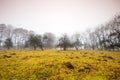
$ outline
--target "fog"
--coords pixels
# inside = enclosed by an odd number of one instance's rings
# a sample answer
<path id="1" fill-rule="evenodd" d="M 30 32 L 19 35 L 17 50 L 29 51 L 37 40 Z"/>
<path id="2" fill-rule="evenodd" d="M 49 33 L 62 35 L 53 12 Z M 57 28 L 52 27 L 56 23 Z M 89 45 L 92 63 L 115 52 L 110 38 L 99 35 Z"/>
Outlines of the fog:
<path id="1" fill-rule="evenodd" d="M 115 15 L 119 12 L 120 12 L 120 0 L 0 0 L 0 23 L 9 24 L 14 26 L 15 27 L 26 28 L 24 29 L 32 30 L 36 32 L 41 34 L 47 32 L 51 32 L 57 35 L 61 35 L 63 33 L 74 34 L 72 33 L 79 32 L 83 32 L 88 29 L 93 28 L 105 23 L 111 19 Z"/>

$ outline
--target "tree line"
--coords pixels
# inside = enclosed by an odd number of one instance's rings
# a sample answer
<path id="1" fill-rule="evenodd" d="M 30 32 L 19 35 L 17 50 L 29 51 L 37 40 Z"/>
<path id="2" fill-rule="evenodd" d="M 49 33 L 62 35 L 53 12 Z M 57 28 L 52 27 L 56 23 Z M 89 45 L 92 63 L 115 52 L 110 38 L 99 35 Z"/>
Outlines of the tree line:
<path id="1" fill-rule="evenodd" d="M 76 33 L 70 36 L 68 34 L 64 34 L 57 38 L 54 33 L 48 32 L 47 32 L 41 35 L 42 34 L 37 34 L 33 31 L 29 31 L 25 29 L 21 28 L 16 28 L 10 25 L 2 24 L 0 24 L 0 49 L 35 49 L 33 50 L 40 49 L 42 50 L 47 49 L 60 49 L 64 50 L 73 49 L 79 50 L 80 49 L 91 49 L 96 50 L 94 49 L 105 50 L 120 50 L 120 15 L 116 15 L 112 20 L 105 24 L 100 25 L 93 29 L 85 31 L 87 32 L 81 33 Z"/>

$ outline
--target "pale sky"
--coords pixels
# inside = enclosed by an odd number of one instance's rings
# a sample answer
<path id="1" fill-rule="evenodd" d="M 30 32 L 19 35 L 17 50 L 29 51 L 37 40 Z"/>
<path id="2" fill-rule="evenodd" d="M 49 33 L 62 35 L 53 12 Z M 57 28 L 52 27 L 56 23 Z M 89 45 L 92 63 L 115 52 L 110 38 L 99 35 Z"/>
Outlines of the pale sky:
<path id="1" fill-rule="evenodd" d="M 89 28 L 92 28 L 98 25 L 103 24 L 109 21 L 115 15 L 120 12 L 120 0 L 0 0 L 0 23 L 10 24 L 14 26 L 15 27 L 21 27 L 26 29 L 35 31 L 36 32 L 41 34 L 47 32 L 51 32 L 57 35 L 60 35 L 64 33 L 72 34 L 76 32 L 82 32 Z"/>

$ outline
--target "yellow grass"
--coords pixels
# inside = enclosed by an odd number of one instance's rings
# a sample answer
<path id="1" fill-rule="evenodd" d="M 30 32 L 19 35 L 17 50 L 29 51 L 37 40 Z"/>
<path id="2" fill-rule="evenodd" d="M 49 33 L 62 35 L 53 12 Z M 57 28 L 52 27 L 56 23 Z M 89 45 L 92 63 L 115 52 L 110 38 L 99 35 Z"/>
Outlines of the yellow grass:
<path id="1" fill-rule="evenodd" d="M 3 50 L 5 51 L 0 51 L 0 80 L 120 80 L 120 52 L 119 52 L 98 51 L 82 50 L 78 51 L 66 51 L 48 50 L 43 51 L 37 50 L 38 51 L 20 50 L 9 50 L 11 51 Z"/>

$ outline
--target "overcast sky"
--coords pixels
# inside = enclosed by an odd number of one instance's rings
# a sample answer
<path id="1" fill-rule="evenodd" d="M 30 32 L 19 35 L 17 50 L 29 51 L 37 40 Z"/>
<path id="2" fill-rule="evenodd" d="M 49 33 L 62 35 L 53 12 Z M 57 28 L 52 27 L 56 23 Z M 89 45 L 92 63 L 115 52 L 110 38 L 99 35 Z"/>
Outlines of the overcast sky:
<path id="1" fill-rule="evenodd" d="M 57 35 L 59 35 L 63 33 L 67 33 L 71 34 L 77 32 L 82 32 L 89 28 L 92 28 L 98 25 L 103 24 L 108 21 L 116 14 L 119 12 L 120 12 L 120 0 L 0 0 L 0 23 L 10 24 L 14 26 L 15 27 L 21 27 L 30 30 L 32 30 L 38 33 L 51 32 Z"/>

